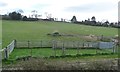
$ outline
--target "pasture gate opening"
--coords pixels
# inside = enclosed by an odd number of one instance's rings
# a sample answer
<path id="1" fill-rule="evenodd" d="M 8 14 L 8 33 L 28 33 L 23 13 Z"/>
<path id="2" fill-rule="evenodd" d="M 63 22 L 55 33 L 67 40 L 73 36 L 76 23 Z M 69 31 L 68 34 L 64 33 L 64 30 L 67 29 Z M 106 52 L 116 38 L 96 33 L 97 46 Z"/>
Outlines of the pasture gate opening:
<path id="1" fill-rule="evenodd" d="M 56 56 L 58 51 L 56 50 L 61 50 L 61 55 L 64 55 L 62 56 L 66 55 L 69 50 L 72 49 L 76 50 L 76 54 L 78 54 L 82 51 L 80 50 L 86 49 L 86 50 L 90 49 L 94 49 L 96 54 L 100 52 L 99 50 L 101 50 L 101 52 L 105 50 L 112 53 L 117 53 L 118 50 L 116 49 L 118 48 L 116 44 L 113 42 L 89 42 L 73 41 L 59 41 L 55 40 L 47 41 L 40 40 L 42 41 L 25 41 L 13 40 L 7 47 L 1 50 L 3 58 L 2 56 L 3 59 L 8 59 L 9 57 L 9 56 L 14 49 L 14 48 L 19 50 L 20 49 L 30 49 L 31 51 L 31 56 L 33 55 L 32 50 L 34 49 L 38 49 L 45 48 L 43 49 L 47 48 L 51 48 L 52 52 L 52 56 Z"/>

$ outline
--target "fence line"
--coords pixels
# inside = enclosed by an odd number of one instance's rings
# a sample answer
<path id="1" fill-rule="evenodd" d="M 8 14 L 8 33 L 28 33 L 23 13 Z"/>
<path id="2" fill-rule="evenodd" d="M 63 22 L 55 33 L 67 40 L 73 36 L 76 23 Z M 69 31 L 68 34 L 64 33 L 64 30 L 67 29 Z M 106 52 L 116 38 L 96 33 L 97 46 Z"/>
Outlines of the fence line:
<path id="1" fill-rule="evenodd" d="M 98 47 L 98 43 L 100 42 L 87 42 L 73 41 L 54 41 L 56 40 L 50 41 L 44 41 L 40 40 L 42 41 L 17 41 L 16 44 L 15 48 L 30 48 L 28 47 L 33 48 L 41 48 L 45 47 L 48 48 L 52 48 L 55 44 L 56 49 L 57 48 L 62 48 L 62 44 L 64 43 L 64 47 L 67 48 L 75 48 L 79 47 L 86 48 L 94 48 Z M 78 44 L 79 42 L 79 46 Z M 54 42 L 54 45 L 53 44 Z"/>
<path id="2" fill-rule="evenodd" d="M 31 56 L 32 54 L 32 48 L 36 47 L 41 48 L 45 47 L 48 48 L 48 47 L 52 48 L 54 52 L 53 55 L 56 56 L 56 49 L 58 48 L 62 50 L 62 55 L 65 55 L 65 52 L 67 48 L 75 48 L 77 50 L 77 54 L 79 54 L 80 49 L 85 48 L 92 48 L 96 49 L 96 53 L 97 53 L 97 49 L 99 48 L 103 49 L 107 48 L 105 49 L 112 49 L 113 53 L 117 52 L 116 51 L 116 44 L 112 42 L 87 42 L 73 41 L 58 41 L 54 40 L 50 41 L 41 41 L 43 40 L 39 41 L 21 41 L 13 40 L 7 47 L 1 50 L 0 51 L 1 53 L 2 51 L 2 58 L 4 59 L 8 59 L 10 54 L 11 54 L 15 47 L 16 48 L 30 48 L 31 50 Z M 114 45 L 109 45 L 112 44 Z"/>
<path id="3" fill-rule="evenodd" d="M 77 47 L 86 48 L 98 48 L 102 49 L 106 48 L 110 49 L 108 48 L 112 48 L 116 45 L 115 44 L 114 42 L 87 42 L 73 41 L 58 41 L 54 40 L 50 41 L 45 41 L 39 40 L 41 41 L 14 41 L 15 44 L 12 45 L 16 48 L 46 48 L 44 47 L 49 48 L 53 48 L 54 44 L 56 48 L 62 48 L 64 42 L 64 47 L 67 48 L 79 48 Z"/>

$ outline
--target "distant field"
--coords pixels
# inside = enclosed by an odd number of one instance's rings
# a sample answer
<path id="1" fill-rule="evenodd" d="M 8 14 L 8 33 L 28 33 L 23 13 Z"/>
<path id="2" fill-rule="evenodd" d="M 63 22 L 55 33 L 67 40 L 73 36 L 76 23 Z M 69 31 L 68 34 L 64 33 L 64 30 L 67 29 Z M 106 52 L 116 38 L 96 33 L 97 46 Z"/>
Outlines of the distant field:
<path id="1" fill-rule="evenodd" d="M 25 21 L 9 21 L 3 20 L 2 24 L 2 28 L 3 32 L 2 34 L 3 38 L 2 36 L 3 42 L 3 47 L 4 47 L 10 43 L 13 39 L 22 40 L 49 40 L 53 39 L 68 40 L 84 40 L 78 37 L 57 37 L 47 36 L 48 33 L 54 33 L 52 32 L 57 31 L 62 34 L 67 34 L 82 35 L 89 35 L 91 34 L 99 36 L 103 35 L 106 36 L 116 36 L 114 35 L 118 34 L 118 32 L 117 28 L 101 27 L 92 26 L 80 25 L 70 23 L 54 22 L 38 21 L 31 22 Z"/>

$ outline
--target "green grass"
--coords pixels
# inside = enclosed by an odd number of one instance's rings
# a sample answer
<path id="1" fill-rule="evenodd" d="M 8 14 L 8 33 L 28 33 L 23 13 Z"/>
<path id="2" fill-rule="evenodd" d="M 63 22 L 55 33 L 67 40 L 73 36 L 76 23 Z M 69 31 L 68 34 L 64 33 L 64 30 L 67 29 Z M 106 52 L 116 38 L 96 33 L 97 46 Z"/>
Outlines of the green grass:
<path id="1" fill-rule="evenodd" d="M 45 59 L 50 62 L 59 61 L 70 61 L 68 62 L 73 61 L 93 61 L 97 60 L 110 59 L 118 58 L 118 55 L 117 54 L 114 54 L 110 55 L 100 55 L 90 56 L 86 56 L 72 57 L 58 58 L 51 58 Z M 18 58 L 17 57 L 12 55 L 12 57 L 11 56 L 9 60 L 8 58 L 7 62 L 6 60 L 2 60 L 2 65 L 6 65 L 9 64 L 7 65 L 12 64 L 16 64 L 20 61 L 16 61 L 15 58 L 12 58 L 14 57 Z M 22 58 L 22 55 L 18 56 L 20 57 L 21 56 Z"/>
<path id="2" fill-rule="evenodd" d="M 45 57 L 54 56 L 54 50 L 51 48 L 40 48 L 36 49 L 32 49 L 32 56 L 35 57 Z M 19 57 L 30 56 L 31 54 L 31 49 L 14 49 L 14 50 L 10 55 L 9 59 L 15 59 Z M 79 54 L 96 54 L 96 49 L 81 49 L 80 51 L 79 49 Z M 77 53 L 77 49 L 66 49 L 65 52 L 66 55 L 76 55 Z M 100 53 L 112 53 L 112 50 L 97 50 L 99 54 Z M 62 54 L 62 50 L 61 49 L 57 49 L 56 51 L 56 55 L 59 56 L 63 55 Z"/>
<path id="3" fill-rule="evenodd" d="M 77 60 L 86 61 L 90 61 L 104 59 L 111 59 L 119 57 L 118 56 L 118 54 L 112 54 L 110 55 L 101 55 L 87 56 L 72 57 L 58 58 L 50 58 L 46 60 L 49 61 L 54 61 L 52 62 L 57 61 L 61 61 L 59 60 L 66 61 L 79 61 Z M 15 60 L 20 57 L 30 56 L 31 54 L 31 49 L 14 49 L 14 50 L 10 55 L 9 59 L 7 61 L 5 60 L 2 61 L 3 65 L 9 64 L 13 63 L 11 64 L 16 64 L 19 62 Z M 37 49 L 32 49 L 32 56 L 35 57 L 39 57 L 37 58 L 42 57 L 47 57 L 55 55 L 54 54 L 53 50 L 50 48 L 41 48 Z M 79 54 L 96 54 L 96 49 L 81 49 L 79 52 Z M 76 55 L 77 54 L 77 50 L 75 49 L 69 49 L 65 50 L 65 52 L 68 56 L 69 54 L 72 55 Z M 102 52 L 103 53 L 110 53 L 113 51 L 104 50 L 100 51 L 102 50 L 97 50 L 99 54 L 100 53 Z M 60 49 L 56 50 L 56 55 L 58 56 L 62 55 L 62 50 L 58 50 Z"/>
<path id="4" fill-rule="evenodd" d="M 92 34 L 100 36 L 102 35 L 107 36 L 116 36 L 114 35 L 118 34 L 118 32 L 117 28 L 102 27 L 92 26 L 80 25 L 69 23 L 54 22 L 38 21 L 31 22 L 27 21 L 9 21 L 3 20 L 2 24 L 3 34 L 2 33 L 3 38 L 2 36 L 3 42 L 3 47 L 6 47 L 13 39 L 22 40 L 49 40 L 53 39 L 66 40 L 72 41 L 73 40 L 82 40 L 82 41 L 84 40 L 78 37 L 57 37 L 47 36 L 48 33 L 51 33 L 57 30 L 59 32 L 63 34 L 68 34 L 83 35 L 87 35 Z"/>

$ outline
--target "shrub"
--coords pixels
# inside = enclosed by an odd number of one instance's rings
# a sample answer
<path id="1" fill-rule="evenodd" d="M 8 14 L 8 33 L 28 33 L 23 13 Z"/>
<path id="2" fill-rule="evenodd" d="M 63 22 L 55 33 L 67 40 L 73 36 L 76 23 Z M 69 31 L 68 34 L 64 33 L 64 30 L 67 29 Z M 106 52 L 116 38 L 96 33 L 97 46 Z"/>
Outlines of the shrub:
<path id="1" fill-rule="evenodd" d="M 40 19 L 36 18 L 27 18 L 25 15 L 22 20 L 25 21 L 38 21 Z"/>
<path id="2" fill-rule="evenodd" d="M 49 32 L 47 35 L 51 35 Z"/>

